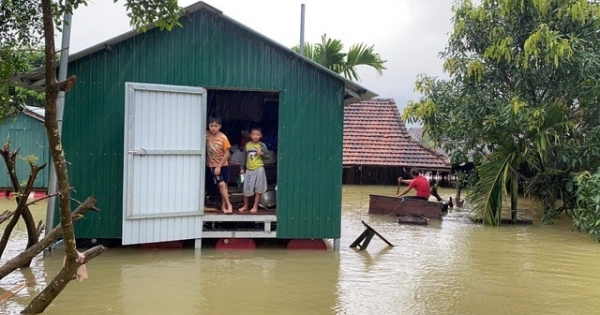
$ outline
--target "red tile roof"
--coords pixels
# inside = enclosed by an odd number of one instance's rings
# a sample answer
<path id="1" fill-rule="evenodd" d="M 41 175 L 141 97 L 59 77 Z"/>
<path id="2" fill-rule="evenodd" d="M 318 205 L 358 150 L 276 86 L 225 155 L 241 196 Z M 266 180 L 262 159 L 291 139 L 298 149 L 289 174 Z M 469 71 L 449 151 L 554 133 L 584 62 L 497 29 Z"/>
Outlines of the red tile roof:
<path id="1" fill-rule="evenodd" d="M 424 169 L 450 169 L 449 159 L 428 146 L 417 141 L 410 136 L 400 116 L 396 103 L 393 99 L 374 99 L 345 106 L 344 117 L 343 165 L 393 166 L 406 167 L 416 167 Z"/>

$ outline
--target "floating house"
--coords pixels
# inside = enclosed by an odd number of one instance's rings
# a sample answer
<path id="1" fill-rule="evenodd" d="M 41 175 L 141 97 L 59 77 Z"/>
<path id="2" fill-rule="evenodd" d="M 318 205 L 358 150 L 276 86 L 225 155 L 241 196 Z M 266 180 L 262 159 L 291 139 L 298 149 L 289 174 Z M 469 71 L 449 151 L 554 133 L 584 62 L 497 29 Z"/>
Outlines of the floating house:
<path id="1" fill-rule="evenodd" d="M 77 76 L 77 82 L 67 95 L 62 135 L 70 172 L 71 185 L 76 188 L 76 198 L 83 199 L 92 194 L 98 199 L 97 206 L 102 212 L 89 214 L 75 225 L 76 237 L 86 239 L 120 239 L 122 245 L 191 240 L 199 247 L 203 238 L 332 239 L 335 247 L 339 245 L 341 225 L 342 179 L 342 149 L 344 118 L 344 106 L 376 96 L 373 92 L 336 74 L 226 16 L 219 10 L 203 2 L 198 2 L 186 8 L 180 20 L 183 27 L 164 32 L 154 28 L 142 33 L 132 31 L 69 56 L 68 74 Z M 208 208 L 206 192 L 210 183 L 205 183 L 205 135 L 207 116 L 218 115 L 223 119 L 223 131 L 234 145 L 243 142 L 242 132 L 254 126 L 261 126 L 268 148 L 276 153 L 276 158 L 267 170 L 271 186 L 276 186 L 276 207 L 255 214 L 237 213 L 226 215 Z M 17 78 L 22 85 L 43 87 L 43 68 Z"/>
<path id="2" fill-rule="evenodd" d="M 17 114 L 12 118 L 8 118 L 6 122 L 0 124 L 0 138 L 2 147 L 8 140 L 10 143 L 10 151 L 19 150 L 19 154 L 16 161 L 16 172 L 20 182 L 26 181 L 29 177 L 31 170 L 30 166 L 24 157 L 33 156 L 37 157 L 36 164 L 40 165 L 47 163 L 46 167 L 38 173 L 34 183 L 34 191 L 42 193 L 46 193 L 48 186 L 50 165 L 48 164 L 50 157 L 48 149 L 48 143 L 44 125 L 44 109 L 30 106 L 23 106 Z M 2 160 L 0 167 L 1 174 L 0 179 L 0 189 L 7 195 L 13 192 L 13 187 L 4 162 Z"/>
<path id="3" fill-rule="evenodd" d="M 400 116 L 396 103 L 393 99 L 372 99 L 350 104 L 345 107 L 344 122 L 343 157 L 344 170 L 343 175 L 345 184 L 396 184 L 399 177 L 409 178 L 410 169 L 414 167 L 427 173 L 433 178 L 441 178 L 449 172 L 451 167 L 448 157 L 425 144 L 412 138 Z"/>

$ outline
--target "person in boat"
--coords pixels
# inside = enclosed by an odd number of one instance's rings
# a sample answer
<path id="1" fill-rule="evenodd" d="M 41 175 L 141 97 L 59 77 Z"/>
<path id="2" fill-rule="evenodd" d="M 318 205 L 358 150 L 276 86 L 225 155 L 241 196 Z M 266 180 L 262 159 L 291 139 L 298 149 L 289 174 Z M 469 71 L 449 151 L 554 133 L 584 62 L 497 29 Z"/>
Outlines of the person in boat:
<path id="1" fill-rule="evenodd" d="M 417 199 L 428 200 L 430 193 L 430 188 L 429 181 L 424 176 L 420 175 L 418 169 L 412 168 L 410 174 L 413 179 L 411 180 L 406 180 L 401 177 L 398 178 L 398 183 L 401 184 L 401 183 L 408 184 L 408 187 L 403 191 L 396 196 L 398 197 L 402 197 L 414 188 L 416 192 L 416 196 L 408 196 L 403 198 Z"/>

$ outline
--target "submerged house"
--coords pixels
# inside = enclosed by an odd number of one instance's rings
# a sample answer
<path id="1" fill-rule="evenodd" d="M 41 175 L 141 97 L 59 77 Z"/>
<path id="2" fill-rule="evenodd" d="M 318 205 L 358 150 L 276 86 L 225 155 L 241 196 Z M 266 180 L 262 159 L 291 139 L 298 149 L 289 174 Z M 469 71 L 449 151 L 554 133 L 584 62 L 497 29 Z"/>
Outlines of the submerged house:
<path id="1" fill-rule="evenodd" d="M 439 147 L 432 147 L 433 145 L 431 140 L 425 135 L 425 138 L 424 135 L 424 129 L 421 127 L 412 127 L 408 129 L 408 132 L 411 137 L 425 146 L 433 149 L 442 155 L 449 158 L 449 154 Z"/>
<path id="2" fill-rule="evenodd" d="M 74 226 L 79 239 L 118 239 L 124 245 L 186 240 L 194 240 L 198 248 L 202 238 L 332 239 L 338 247 L 341 229 L 343 106 L 377 96 L 372 92 L 307 59 L 224 15 L 221 11 L 203 2 L 198 2 L 186 8 L 180 20 L 183 26 L 168 32 L 153 28 L 144 33 L 132 31 L 69 56 L 68 75 L 77 75 L 77 82 L 67 95 L 63 125 L 63 140 L 69 167 L 71 183 L 81 200 L 92 194 L 98 199 L 97 206 L 103 212 L 89 214 Z M 209 210 L 205 204 L 208 185 L 205 181 L 205 138 L 207 116 L 218 115 L 223 119 L 223 130 L 233 145 L 243 141 L 241 133 L 254 126 L 260 126 L 270 150 L 276 152 L 276 158 L 267 170 L 271 186 L 276 186 L 276 208 L 253 214 L 233 212 L 232 216 Z M 43 86 L 43 68 L 18 78 L 22 85 Z M 215 222 L 222 223 L 224 228 L 213 229 Z"/>
<path id="3" fill-rule="evenodd" d="M 414 167 L 435 177 L 441 178 L 449 172 L 451 168 L 449 158 L 425 144 L 412 138 L 400 117 L 399 111 L 393 99 L 371 99 L 348 105 L 344 108 L 343 176 L 345 184 L 396 184 L 398 176 L 409 178 L 410 169 Z"/>
<path id="4" fill-rule="evenodd" d="M 19 154 L 17 158 L 15 167 L 18 178 L 22 182 L 28 179 L 31 169 L 24 157 L 34 155 L 37 159 L 36 164 L 40 165 L 47 163 L 46 167 L 38 173 L 34 183 L 34 190 L 41 192 L 47 191 L 48 186 L 50 166 L 48 163 L 50 158 L 47 138 L 44 125 L 44 109 L 30 106 L 23 106 L 14 118 L 10 118 L 4 123 L 0 123 L 0 138 L 2 147 L 8 140 L 10 143 L 10 151 L 19 150 Z M 4 162 L 2 160 L 0 168 L 2 176 L 0 176 L 0 189 L 7 195 L 14 190 Z"/>

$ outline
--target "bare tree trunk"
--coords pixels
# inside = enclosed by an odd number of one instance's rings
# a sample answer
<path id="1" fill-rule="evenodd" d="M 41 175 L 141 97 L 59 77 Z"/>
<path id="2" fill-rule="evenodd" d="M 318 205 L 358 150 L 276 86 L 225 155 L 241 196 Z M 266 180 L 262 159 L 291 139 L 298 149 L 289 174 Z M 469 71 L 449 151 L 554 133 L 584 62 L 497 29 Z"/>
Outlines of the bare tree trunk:
<path id="1" fill-rule="evenodd" d="M 55 57 L 54 27 L 52 9 L 52 0 L 42 0 L 42 9 L 44 29 L 45 49 L 45 125 L 48 138 L 50 151 L 55 168 L 58 186 L 60 223 L 63 230 L 63 236 L 67 260 L 66 265 L 66 270 L 73 271 L 77 269 L 73 267 L 76 265 L 77 254 L 73 224 L 71 217 L 70 202 L 70 191 L 67 167 L 58 127 L 56 102 L 60 88 L 66 84 L 63 82 L 59 83 L 56 78 Z M 74 82 L 74 78 L 71 78 L 66 81 Z M 69 278 L 73 275 L 68 275 Z"/>
<path id="2" fill-rule="evenodd" d="M 74 231 L 72 214 L 70 208 L 70 187 L 66 161 L 61 141 L 57 117 L 57 97 L 60 90 L 68 92 L 76 80 L 73 76 L 62 82 L 57 82 L 56 74 L 55 59 L 54 27 L 52 10 L 53 4 L 52 0 L 42 0 L 41 4 L 43 19 L 43 27 L 45 50 L 45 118 L 44 123 L 46 130 L 50 151 L 55 169 L 58 187 L 60 226 L 62 231 L 65 248 L 65 265 L 50 284 L 39 294 L 33 300 L 23 311 L 23 313 L 32 314 L 43 312 L 46 308 L 62 291 L 74 276 L 79 265 Z M 15 258 L 25 259 L 34 252 L 38 253 L 50 244 L 49 239 L 58 237 L 57 227 L 41 241 Z M 86 260 L 92 255 L 87 251 Z M 103 251 L 102 246 L 95 257 Z M 0 276 L 2 276 L 1 271 L 8 263 L 0 269 Z M 12 262 L 17 261 L 13 258 Z"/>
<path id="3" fill-rule="evenodd" d="M 27 209 L 27 196 L 31 191 L 37 174 L 45 165 L 39 167 L 36 165 L 31 165 L 31 172 L 27 183 L 24 189 L 18 192 L 24 194 L 19 197 L 17 207 L 11 219 L 5 228 L 1 239 L 0 240 L 0 258 L 6 248 L 6 247 L 13 229 L 17 223 L 22 213 Z M 35 222 L 31 216 L 31 220 L 33 224 L 33 230 L 29 236 L 37 238 Z M 28 266 L 30 261 L 23 262 Z"/>
<path id="4" fill-rule="evenodd" d="M 9 175 L 14 192 L 17 193 L 21 191 L 20 186 L 20 182 L 16 173 L 16 160 L 19 150 L 16 150 L 10 153 L 10 142 L 8 141 L 4 144 L 4 148 L 0 152 L 4 159 Z M 25 223 L 28 235 L 28 242 L 25 248 L 29 248 L 39 241 L 39 235 L 36 230 L 35 222 L 27 204 L 24 208 L 22 210 L 21 215 Z M 19 196 L 16 197 L 17 203 L 19 203 L 21 198 L 29 195 L 30 191 L 28 191 Z M 22 267 L 29 267 L 31 261 L 25 261 Z M 2 250 L 0 253 L 0 258 L 2 255 L 6 244 L 4 244 Z M 39 168 L 39 170 L 43 169 L 45 165 Z M 37 177 L 37 174 L 33 177 Z"/>
<path id="5" fill-rule="evenodd" d="M 74 275 L 78 267 L 101 254 L 105 249 L 102 245 L 98 245 L 84 252 L 85 258 L 83 262 L 75 261 L 70 264 L 66 261 L 65 265 L 51 282 L 46 287 L 41 293 L 37 295 L 25 309 L 20 313 L 25 314 L 38 314 L 43 312 L 47 307 L 62 291 L 70 281 L 74 279 Z"/>
<path id="6" fill-rule="evenodd" d="M 456 183 L 456 190 L 455 201 L 457 205 L 460 205 L 461 199 L 461 195 L 463 186 L 462 184 L 462 180 L 461 180 L 457 178 Z"/>
<path id="7" fill-rule="evenodd" d="M 62 233 L 63 229 L 61 225 L 58 225 L 36 244 L 8 261 L 0 267 L 0 280 L 21 266 L 24 261 L 30 260 L 37 255 L 54 242 L 55 242 Z M 84 202 L 80 204 L 76 210 L 71 215 L 73 222 L 79 220 L 89 210 L 97 210 L 94 206 L 96 199 L 93 197 L 88 197 Z"/>

